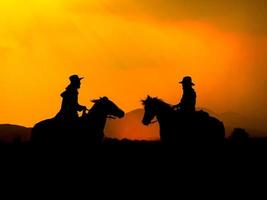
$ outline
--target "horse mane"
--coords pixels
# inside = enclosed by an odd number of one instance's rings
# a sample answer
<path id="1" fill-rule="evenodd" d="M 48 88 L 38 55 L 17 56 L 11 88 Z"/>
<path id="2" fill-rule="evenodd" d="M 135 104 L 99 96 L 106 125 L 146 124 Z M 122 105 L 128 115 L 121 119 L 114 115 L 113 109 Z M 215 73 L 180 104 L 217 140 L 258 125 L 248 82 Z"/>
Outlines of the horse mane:
<path id="1" fill-rule="evenodd" d="M 106 97 L 100 97 L 99 99 L 95 99 L 91 100 L 92 104 L 93 102 L 94 104 L 90 110 L 96 106 L 97 104 L 97 103 L 105 101 L 109 101 L 108 97 L 104 96 Z"/>
<path id="2" fill-rule="evenodd" d="M 171 109 L 172 106 L 168 103 L 167 103 L 161 99 L 160 99 L 156 97 L 156 98 L 153 99 L 158 101 L 158 103 L 159 103 L 163 105 L 163 106 L 170 107 Z"/>
<path id="3" fill-rule="evenodd" d="M 161 99 L 157 97 L 152 97 L 148 96 L 147 99 L 142 101 L 142 104 L 145 105 L 150 101 L 152 101 L 156 102 L 163 107 L 173 108 L 172 107 L 172 106 Z"/>
<path id="4" fill-rule="evenodd" d="M 94 99 L 90 101 L 93 103 L 93 106 L 90 108 L 88 113 L 87 116 L 90 114 L 94 113 L 95 112 L 99 102 L 101 101 L 101 98 L 97 99 Z"/>

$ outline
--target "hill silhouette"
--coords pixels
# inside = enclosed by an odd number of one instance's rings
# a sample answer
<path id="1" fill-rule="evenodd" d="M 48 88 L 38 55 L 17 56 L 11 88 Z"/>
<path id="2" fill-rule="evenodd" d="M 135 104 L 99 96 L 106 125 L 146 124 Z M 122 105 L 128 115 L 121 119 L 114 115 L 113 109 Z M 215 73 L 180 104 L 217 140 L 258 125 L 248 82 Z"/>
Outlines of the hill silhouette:
<path id="1" fill-rule="evenodd" d="M 199 108 L 196 110 L 203 110 L 207 112 L 211 115 L 216 117 L 223 121 L 226 129 L 226 136 L 229 137 L 232 133 L 235 128 L 242 128 L 246 130 L 250 133 L 251 133 L 253 137 L 267 137 L 267 128 L 265 122 L 265 120 L 261 119 L 257 119 L 251 118 L 235 112 L 231 112 L 217 113 L 211 110 L 204 108 Z"/>
<path id="2" fill-rule="evenodd" d="M 159 127 L 157 123 L 153 124 L 150 126 L 144 126 L 141 122 L 142 118 L 144 114 L 144 110 L 142 109 L 137 109 L 127 113 L 123 119 L 119 120 L 109 120 L 106 126 L 105 132 L 107 137 L 116 138 L 122 140 L 122 139 L 135 140 L 159 140 Z"/>
<path id="3" fill-rule="evenodd" d="M 12 143 L 15 139 L 20 138 L 22 142 L 24 142 L 29 141 L 31 133 L 31 128 L 27 128 L 22 126 L 7 124 L 3 124 L 1 125 L 0 126 L 0 141 L 4 143 Z"/>
<path id="4" fill-rule="evenodd" d="M 226 131 L 228 136 L 232 133 L 233 129 L 239 127 L 237 128 L 242 128 L 246 129 L 249 133 L 251 133 L 253 137 L 267 137 L 267 133 L 265 121 L 261 119 L 252 119 L 250 118 L 234 112 L 224 112 L 226 113 L 218 114 L 217 115 L 224 123 L 226 127 Z"/>

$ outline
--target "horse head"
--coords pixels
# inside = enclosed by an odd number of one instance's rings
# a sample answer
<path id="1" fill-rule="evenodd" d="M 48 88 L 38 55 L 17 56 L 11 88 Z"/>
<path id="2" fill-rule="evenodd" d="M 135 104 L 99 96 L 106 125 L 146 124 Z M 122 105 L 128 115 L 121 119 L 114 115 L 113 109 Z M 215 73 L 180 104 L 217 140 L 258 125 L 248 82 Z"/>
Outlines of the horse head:
<path id="1" fill-rule="evenodd" d="M 142 122 L 145 125 L 149 125 L 154 122 L 151 121 L 156 117 L 158 118 L 160 114 L 164 112 L 164 113 L 171 112 L 173 111 L 170 105 L 161 100 L 156 97 L 154 97 L 146 96 L 148 97 L 144 100 L 142 100 L 142 103 L 144 107 L 145 112 L 144 115 Z"/>
<path id="2" fill-rule="evenodd" d="M 119 118 L 123 118 L 125 114 L 125 112 L 121 109 L 113 102 L 106 97 L 101 97 L 101 98 L 94 100 L 91 101 L 95 104 L 94 105 L 91 110 L 102 114 L 106 117 L 113 118 L 111 119 Z"/>
<path id="3" fill-rule="evenodd" d="M 100 98 L 92 101 L 94 104 L 87 114 L 86 112 L 85 112 L 82 117 L 80 123 L 81 121 L 80 127 L 81 131 L 80 138 L 81 143 L 83 142 L 87 143 L 88 142 L 92 144 L 100 144 L 103 142 L 104 136 L 104 129 L 106 124 L 107 118 L 113 118 L 111 119 L 121 118 L 125 115 L 124 111 L 120 109 L 117 105 L 106 97 L 102 97 Z"/>

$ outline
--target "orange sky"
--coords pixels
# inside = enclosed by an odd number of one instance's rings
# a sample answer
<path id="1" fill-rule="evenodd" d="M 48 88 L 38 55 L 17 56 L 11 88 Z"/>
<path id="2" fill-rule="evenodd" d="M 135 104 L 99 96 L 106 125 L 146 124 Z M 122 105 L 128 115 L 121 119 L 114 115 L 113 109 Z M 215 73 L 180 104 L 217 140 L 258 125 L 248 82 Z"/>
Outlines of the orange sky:
<path id="1" fill-rule="evenodd" d="M 22 1 L 16 0 L 4 1 L 0 0 L 0 71 L 1 109 L 0 123 L 9 123 L 30 126 L 43 119 L 54 116 L 59 109 L 61 101 L 60 94 L 68 84 L 68 76 L 74 73 L 84 76 L 80 93 L 80 103 L 90 106 L 90 99 L 106 95 L 126 111 L 141 107 L 140 100 L 148 94 L 160 97 L 171 103 L 176 103 L 180 99 L 181 89 L 177 82 L 185 75 L 191 75 L 196 83 L 196 89 L 198 96 L 197 102 L 199 107 L 205 107 L 216 112 L 236 112 L 246 116 L 258 117 L 263 119 L 267 117 L 267 110 L 265 106 L 267 99 L 266 86 L 267 42 L 266 11 L 262 1 L 258 0 L 253 1 L 214 1 L 208 0 L 202 3 L 195 0 L 188 1 L 154 0 L 33 0 Z"/>

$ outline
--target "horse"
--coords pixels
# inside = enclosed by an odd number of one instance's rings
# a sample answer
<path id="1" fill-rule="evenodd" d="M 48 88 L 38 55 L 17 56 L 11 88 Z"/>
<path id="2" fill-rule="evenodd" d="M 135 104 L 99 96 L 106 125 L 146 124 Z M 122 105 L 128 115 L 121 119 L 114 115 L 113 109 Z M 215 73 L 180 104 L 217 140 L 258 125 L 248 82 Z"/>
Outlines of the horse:
<path id="1" fill-rule="evenodd" d="M 38 123 L 33 127 L 32 132 L 31 140 L 33 144 L 54 145 L 66 145 L 73 144 L 77 145 L 81 144 L 85 145 L 92 144 L 98 144 L 102 143 L 104 136 L 104 130 L 107 118 L 113 118 L 111 119 L 121 118 L 125 115 L 124 111 L 120 109 L 117 105 L 106 97 L 102 97 L 92 101 L 94 104 L 91 109 L 83 112 L 82 116 L 77 121 L 73 122 L 68 122 L 54 118 L 42 121 Z"/>
<path id="2" fill-rule="evenodd" d="M 145 100 L 141 100 L 145 111 L 143 118 L 142 123 L 147 126 L 155 122 L 151 121 L 156 117 L 158 123 L 160 127 L 160 138 L 162 143 L 185 143 L 204 144 L 202 143 L 216 144 L 224 142 L 225 134 L 224 123 L 215 118 L 210 116 L 209 114 L 203 111 L 199 111 L 192 113 L 184 113 L 177 111 L 175 111 L 171 105 L 155 97 L 153 98 L 149 96 Z"/>

